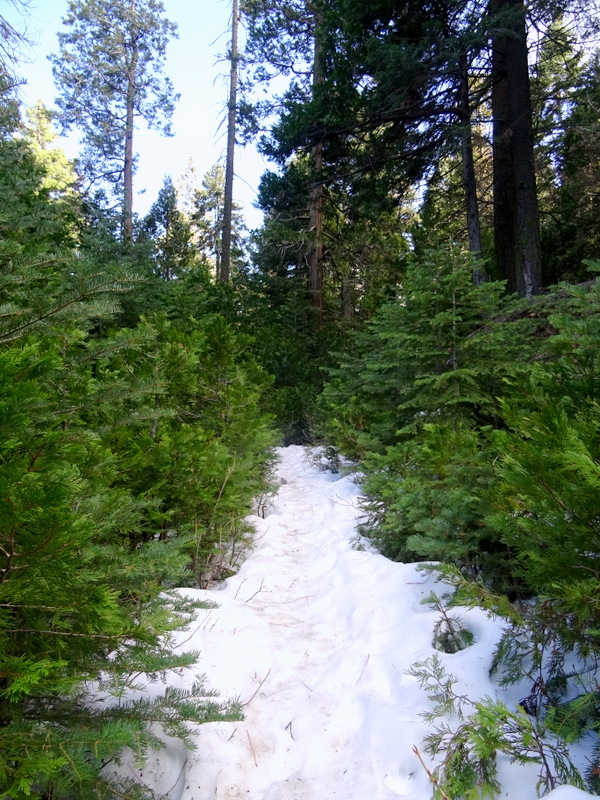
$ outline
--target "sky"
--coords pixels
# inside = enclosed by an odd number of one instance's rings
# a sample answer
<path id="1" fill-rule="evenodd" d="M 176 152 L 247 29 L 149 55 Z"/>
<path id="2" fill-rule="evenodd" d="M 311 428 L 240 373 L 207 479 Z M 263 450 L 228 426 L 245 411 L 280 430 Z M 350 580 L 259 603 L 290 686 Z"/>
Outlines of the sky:
<path id="1" fill-rule="evenodd" d="M 188 629 L 175 634 L 176 649 L 201 653 L 193 668 L 173 671 L 166 681 L 183 690 L 206 674 L 206 688 L 220 692 L 221 699 L 237 699 L 243 704 L 244 720 L 203 724 L 196 729 L 196 750 L 187 751 L 178 740 L 165 738 L 165 749 L 151 753 L 144 769 L 125 755 L 121 773 L 137 779 L 172 800 L 430 800 L 433 786 L 413 749 L 416 745 L 429 769 L 441 761 L 428 753 L 422 739 L 433 730 L 422 714 L 432 710 L 432 701 L 410 668 L 436 655 L 447 676 L 454 676 L 454 692 L 465 697 L 465 724 L 475 702 L 485 696 L 502 700 L 512 709 L 531 689 L 531 681 L 504 688 L 488 673 L 503 624 L 480 609 L 453 609 L 474 638 L 468 647 L 450 655 L 433 647 L 433 631 L 440 614 L 423 600 L 434 590 L 440 598 L 448 588 L 414 564 L 395 563 L 378 554 L 356 532 L 361 513 L 359 484 L 350 476 L 328 471 L 302 446 L 279 448 L 278 493 L 262 506 L 265 514 L 249 517 L 255 528 L 254 543 L 234 575 L 206 590 L 180 589 L 181 594 L 213 604 L 211 608 L 198 610 Z M 504 756 L 497 758 L 502 789 L 498 800 L 536 800 L 539 764 L 513 764 Z M 548 794 L 545 800 L 592 800 L 592 796 L 574 787 L 561 786 Z M 592 737 L 571 751 L 578 768 L 584 768 L 593 748 Z M 146 688 L 149 694 L 164 692 L 164 683 L 155 681 Z M 441 720 L 455 730 L 461 721 L 446 715 Z"/>
<path id="2" fill-rule="evenodd" d="M 226 130 L 223 123 L 228 90 L 228 63 L 218 60 L 228 50 L 231 8 L 230 0 L 163 0 L 167 19 L 178 23 L 179 37 L 169 43 L 165 70 L 181 97 L 176 107 L 172 126 L 175 136 L 167 139 L 152 131 L 138 130 L 133 145 L 139 155 L 139 165 L 134 181 L 134 211 L 143 215 L 155 200 L 166 176 L 170 174 L 175 184 L 186 170 L 191 159 L 196 170 L 199 185 L 204 174 L 218 161 L 224 157 Z M 18 18 L 8 0 L 0 0 L 0 12 L 18 27 L 25 25 L 34 45 L 25 52 L 26 58 L 18 73 L 28 81 L 21 93 L 26 104 L 31 105 L 38 99 L 51 108 L 56 94 L 48 54 L 58 51 L 57 33 L 62 27 L 61 21 L 67 11 L 67 0 L 30 0 L 28 17 Z M 247 224 L 251 228 L 260 226 L 261 214 L 253 205 L 260 177 L 268 165 L 253 147 L 237 147 L 234 199 L 242 204 Z M 69 157 L 76 156 L 76 145 L 70 142 L 64 145 Z"/>

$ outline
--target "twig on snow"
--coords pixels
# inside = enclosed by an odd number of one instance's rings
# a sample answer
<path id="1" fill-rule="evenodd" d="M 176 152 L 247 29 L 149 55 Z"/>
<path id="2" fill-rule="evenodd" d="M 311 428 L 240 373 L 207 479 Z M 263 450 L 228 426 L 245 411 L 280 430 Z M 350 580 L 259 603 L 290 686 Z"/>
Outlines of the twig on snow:
<path id="1" fill-rule="evenodd" d="M 366 659 L 360 674 L 356 682 L 355 687 L 359 683 L 363 676 L 369 661 L 370 657 L 370 653 L 369 652 Z"/>
<path id="2" fill-rule="evenodd" d="M 249 744 L 252 755 L 256 767 L 258 766 L 257 761 L 256 754 L 250 735 L 248 731 L 246 731 Z"/>
<path id="3" fill-rule="evenodd" d="M 270 667 L 267 673 L 255 691 L 249 699 L 249 700 L 242 704 L 243 707 L 246 707 L 254 698 L 260 690 L 266 681 L 270 674 L 271 670 L 271 668 Z"/>
<path id="4" fill-rule="evenodd" d="M 243 602 L 247 603 L 250 602 L 253 598 L 263 590 L 264 584 L 264 579 L 261 579 L 261 582 L 259 588 L 248 598 Z"/>
<path id="5" fill-rule="evenodd" d="M 412 749 L 414 753 L 415 753 L 429 778 L 429 779 L 442 798 L 442 800 L 451 800 L 448 795 L 444 792 L 439 783 L 424 761 L 418 748 L 415 744 Z"/>
<path id="6" fill-rule="evenodd" d="M 236 591 L 234 597 L 234 599 L 237 599 L 239 591 L 240 591 L 247 579 L 248 578 L 244 577 L 241 582 Z"/>

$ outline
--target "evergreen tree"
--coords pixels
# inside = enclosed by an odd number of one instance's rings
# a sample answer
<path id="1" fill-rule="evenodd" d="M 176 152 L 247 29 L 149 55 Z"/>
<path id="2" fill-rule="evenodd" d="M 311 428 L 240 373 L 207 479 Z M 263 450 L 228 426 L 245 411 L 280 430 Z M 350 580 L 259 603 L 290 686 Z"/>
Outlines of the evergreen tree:
<path id="1" fill-rule="evenodd" d="M 289 6 L 280 19 L 266 4 L 250 4 L 250 59 L 262 59 L 266 66 L 255 69 L 257 80 L 293 70 L 301 76 L 291 81 L 278 106 L 278 117 L 260 146 L 286 170 L 291 157 L 309 154 L 319 143 L 322 174 L 318 184 L 327 191 L 342 184 L 354 200 L 378 187 L 381 196 L 402 197 L 419 181 L 429 181 L 437 163 L 461 162 L 462 225 L 461 236 L 467 238 L 472 253 L 488 249 L 484 226 L 478 224 L 483 202 L 493 213 L 497 276 L 507 281 L 508 289 L 528 296 L 541 289 L 541 268 L 530 81 L 525 9 L 522 5 L 500 3 L 485 8 L 456 0 L 434 8 L 381 2 L 368 6 L 348 0 L 337 0 L 322 7 Z M 486 173 L 477 175 L 472 128 L 478 121 L 478 108 L 489 107 L 495 129 L 489 146 L 495 179 L 495 201 L 487 197 Z M 306 22 L 308 10 L 320 12 L 320 57 L 323 87 L 311 93 L 308 78 L 312 72 Z M 543 3 L 528 12 L 550 21 L 550 11 Z M 278 23 L 283 44 L 274 41 L 274 27 Z M 480 264 L 473 278 L 482 279 Z"/>
<path id="2" fill-rule="evenodd" d="M 235 556 L 244 541 L 247 527 L 243 520 L 255 496 L 263 492 L 273 439 L 269 418 L 262 412 L 262 396 L 270 381 L 250 356 L 248 338 L 236 334 L 221 317 L 212 317 L 203 322 L 188 323 L 189 332 L 182 331 L 182 323 L 170 324 L 162 314 L 151 321 L 143 319 L 136 330 L 118 333 L 103 345 L 115 354 L 98 368 L 107 392 L 98 394 L 97 410 L 91 418 L 94 428 L 105 430 L 105 441 L 122 465 L 118 484 L 151 501 L 134 541 L 181 538 L 186 552 L 191 552 L 191 570 L 184 582 L 193 585 L 210 579 L 210 569 L 217 564 L 228 567 L 227 551 L 233 548 Z M 111 387 L 129 383 L 129 393 L 114 394 Z M 180 314 L 181 304 L 174 304 Z"/>
<path id="3" fill-rule="evenodd" d="M 223 243 L 225 187 L 225 173 L 222 165 L 216 164 L 203 177 L 202 188 L 195 191 L 193 197 L 193 208 L 190 219 L 195 241 L 200 253 L 206 262 L 211 264 L 216 278 L 221 274 Z M 239 207 L 234 201 L 231 222 L 231 235 L 230 270 L 237 273 L 243 264 L 243 237 L 245 228 Z"/>
<path id="4" fill-rule="evenodd" d="M 57 114 L 45 107 L 42 102 L 38 100 L 31 109 L 26 110 L 26 122 L 24 132 L 24 136 L 35 156 L 37 164 L 44 174 L 42 188 L 48 190 L 53 199 L 67 195 L 74 196 L 77 178 L 74 163 L 67 158 L 63 150 L 55 145 L 58 136 L 54 128 L 53 123 Z"/>
<path id="5" fill-rule="evenodd" d="M 18 63 L 23 57 L 23 51 L 25 46 L 31 43 L 25 28 L 19 29 L 17 25 L 10 21 L 10 14 L 0 16 L 0 138 L 13 131 L 19 120 L 19 104 L 17 90 L 19 85 L 23 82 L 16 73 Z M 9 0 L 9 4 L 23 17 L 27 10 L 27 0 Z"/>
<path id="6" fill-rule="evenodd" d="M 502 386 L 527 373 L 534 342 L 529 338 L 537 322 L 516 312 L 511 324 L 496 322 L 503 309 L 502 283 L 472 284 L 473 259 L 461 252 L 438 249 L 411 261 L 396 300 L 381 307 L 367 326 L 355 334 L 354 341 L 341 358 L 339 367 L 331 369 L 320 403 L 327 437 L 349 456 L 360 459 L 369 514 L 368 533 L 386 555 L 404 560 L 447 560 L 457 564 L 474 577 L 484 568 L 486 577 L 511 590 L 516 580 L 508 551 L 496 527 L 484 521 L 495 479 L 493 465 L 499 454 L 490 432 L 502 423 L 498 396 Z"/>
<path id="7" fill-rule="evenodd" d="M 195 253 L 192 241 L 191 227 L 184 215 L 179 209 L 177 192 L 170 177 L 165 177 L 162 188 L 155 203 L 151 207 L 142 224 L 142 230 L 152 239 L 154 246 L 154 257 L 156 264 L 156 272 L 162 279 L 167 281 L 177 278 L 181 278 L 194 261 Z"/>
<path id="8" fill-rule="evenodd" d="M 158 601 L 157 594 L 166 574 L 172 578 L 183 570 L 185 559 L 173 549 L 151 547 L 145 552 L 131 552 L 117 533 L 137 528 L 141 504 L 122 490 L 111 488 L 117 465 L 90 430 L 83 429 L 72 406 L 82 402 L 81 394 L 64 397 L 55 392 L 54 385 L 74 383 L 59 354 L 67 339 L 65 335 L 54 346 L 51 340 L 4 351 L 1 358 L 3 435 L 0 450 L 0 482 L 4 493 L 0 511 L 1 685 L 0 775 L 3 793 L 10 797 L 107 797 L 130 790 L 116 777 L 101 771 L 127 745 L 142 758 L 149 748 L 162 746 L 146 723 L 160 723 L 165 731 L 188 738 L 184 720 L 207 721 L 230 711 L 210 700 L 200 686 L 187 693 L 166 693 L 160 698 L 133 703 L 121 697 L 138 672 L 156 673 L 193 664 L 195 654 L 175 655 L 165 648 L 164 635 L 185 623 L 191 610 L 174 598 Z M 107 699 L 100 707 L 92 702 L 94 693 L 100 691 Z"/>
<path id="9" fill-rule="evenodd" d="M 68 31 L 59 33 L 60 53 L 51 57 L 55 81 L 59 90 L 58 103 L 63 130 L 80 129 L 84 146 L 79 166 L 91 184 L 101 179 L 112 187 L 122 202 L 123 239 L 131 243 L 133 235 L 133 176 L 135 159 L 133 145 L 136 120 L 143 119 L 148 126 L 169 135 L 171 118 L 176 98 L 171 82 L 162 73 L 167 43 L 176 34 L 176 26 L 163 17 L 164 9 L 161 0 L 69 0 L 69 12 L 63 21 Z"/>
<path id="10" fill-rule="evenodd" d="M 600 330 L 598 324 L 598 286 L 568 287 L 562 303 L 548 317 L 554 333 L 542 347 L 542 358 L 534 363 L 526 381 L 503 402 L 503 413 L 508 429 L 497 433 L 501 455 L 495 510 L 490 517 L 520 558 L 520 571 L 534 593 L 558 597 L 569 596 L 575 584 L 588 589 L 590 605 L 585 613 L 587 624 L 597 613 L 597 603 L 590 598 L 594 592 L 598 541 L 597 495 L 598 469 L 598 369 L 595 354 Z"/>
<path id="11" fill-rule="evenodd" d="M 496 18 L 496 25 L 492 33 L 492 87 L 491 98 L 493 123 L 494 228 L 495 252 L 499 273 L 507 282 L 508 290 L 528 297 L 541 292 L 541 257 L 539 235 L 539 224 L 533 143 L 533 126 L 529 78 L 526 11 L 525 5 L 518 0 L 495 0 L 490 7 Z"/>
<path id="12" fill-rule="evenodd" d="M 106 253 L 97 240 L 92 248 L 78 221 L 81 242 L 75 252 L 66 244 L 72 223 L 47 181 L 43 155 L 21 138 L 1 141 L 3 191 L 12 198 L 0 227 L 0 380 L 0 719 L 0 791 L 9 798 L 149 798 L 153 792 L 119 776 L 110 768 L 127 746 L 141 759 L 161 745 L 160 730 L 194 747 L 188 724 L 240 716 L 236 704 L 218 702 L 198 684 L 186 692 L 174 690 L 130 700 L 127 693 L 174 668 L 183 669 L 197 662 L 197 653 L 173 653 L 169 633 L 188 624 L 197 605 L 169 592 L 173 585 L 203 581 L 225 570 L 245 539 L 244 517 L 254 494 L 261 492 L 269 463 L 270 425 L 259 409 L 260 388 L 268 381 L 245 357 L 246 343 L 215 321 L 212 330 L 190 336 L 171 329 L 165 322 L 111 331 L 119 314 L 118 296 L 137 285 L 117 256 L 115 229 L 108 225 L 104 241 L 114 241 Z"/>
<path id="13" fill-rule="evenodd" d="M 255 68 L 249 81 L 250 85 L 272 82 L 275 77 L 288 78 L 288 87 L 282 99 L 285 106 L 291 97 L 296 104 L 303 96 L 307 101 L 315 100 L 321 91 L 325 73 L 324 48 L 324 27 L 322 23 L 322 12 L 319 3 L 290 1 L 284 4 L 267 2 L 249 2 L 245 7 L 248 22 L 247 59 Z M 324 205 L 323 142 L 317 138 L 303 149 L 309 155 L 308 168 L 310 179 L 310 189 L 307 197 L 306 242 L 305 258 L 307 266 L 306 284 L 309 300 L 312 306 L 317 330 L 324 324 L 325 296 L 324 292 L 326 251 L 324 240 Z M 268 113 L 268 107 L 259 102 L 253 105 L 251 120 Z M 273 141 L 263 144 L 265 151 L 272 151 Z"/>
<path id="14" fill-rule="evenodd" d="M 587 258 L 598 258 L 600 251 L 600 235 L 594 210 L 597 200 L 597 121 L 593 110 L 596 106 L 599 87 L 599 58 L 597 52 L 579 71 L 576 52 L 572 57 L 577 62 L 570 67 L 575 73 L 575 80 L 570 83 L 571 89 L 561 109 L 563 117 L 557 132 L 553 161 L 555 167 L 552 210 L 543 229 L 547 269 L 551 279 L 563 278 L 573 280 L 584 280 L 587 271 L 583 260 Z"/>
<path id="15" fill-rule="evenodd" d="M 31 127 L 23 130 L 23 137 L 15 127 L 10 136 L 0 137 L 0 232 L 6 247 L 8 240 L 20 252 L 34 253 L 43 249 L 48 253 L 63 243 L 72 244 L 76 236 L 80 211 L 77 194 L 74 189 L 75 177 L 62 150 L 46 147 L 51 143 L 53 134 L 47 128 L 43 134 Z"/>
<path id="16" fill-rule="evenodd" d="M 101 385 L 99 368 L 110 347 L 106 342 L 93 343 L 85 333 L 94 320 L 104 319 L 117 309 L 108 296 L 119 285 L 114 276 L 85 274 L 85 264 L 58 258 L 13 257 L 3 246 L 1 357 L 2 390 L 1 394 L 0 481 L 3 491 L 0 507 L 0 717 L 0 772 L 2 789 L 8 797 L 107 797 L 134 790 L 103 769 L 127 745 L 143 758 L 149 747 L 160 747 L 160 741 L 146 723 L 160 723 L 165 731 L 189 740 L 185 720 L 200 722 L 237 712 L 231 707 L 214 704 L 199 685 L 188 693 L 168 692 L 154 700 L 126 701 L 121 694 L 139 672 L 156 673 L 194 663 L 195 654 L 172 654 L 164 637 L 186 623 L 193 608 L 174 597 L 157 597 L 165 581 L 179 581 L 189 559 L 176 543 L 131 548 L 152 502 L 118 486 L 119 464 L 90 424 L 108 388 Z M 131 403 L 131 385 L 115 380 L 108 389 L 113 401 L 125 392 Z M 107 701 L 99 707 L 92 702 L 95 692 L 103 693 Z"/>

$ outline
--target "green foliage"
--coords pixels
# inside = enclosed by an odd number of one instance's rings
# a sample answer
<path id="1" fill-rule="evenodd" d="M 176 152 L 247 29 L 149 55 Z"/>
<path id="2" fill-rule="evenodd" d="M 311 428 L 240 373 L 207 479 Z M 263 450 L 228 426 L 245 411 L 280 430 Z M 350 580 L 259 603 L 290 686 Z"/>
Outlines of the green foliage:
<path id="1" fill-rule="evenodd" d="M 551 207 L 551 212 L 542 219 L 542 241 L 545 257 L 544 267 L 551 280 L 583 281 L 586 277 L 585 258 L 600 258 L 600 233 L 595 212 L 598 194 L 598 120 L 594 110 L 597 106 L 599 90 L 599 56 L 595 45 L 590 51 L 591 58 L 583 60 L 584 50 L 573 42 L 573 34 L 568 29 L 562 31 L 560 37 L 552 36 L 548 55 L 555 70 L 553 79 L 557 84 L 551 96 L 550 112 L 555 117 L 546 128 L 546 140 L 542 144 L 542 158 L 553 165 L 552 175 L 544 181 L 551 198 L 542 196 L 543 204 Z"/>
<path id="2" fill-rule="evenodd" d="M 192 556 L 191 569 L 197 580 L 204 581 L 203 572 L 216 560 L 222 559 L 229 546 L 235 549 L 247 529 L 242 520 L 249 511 L 254 497 L 264 491 L 274 437 L 270 427 L 270 419 L 261 412 L 261 395 L 269 386 L 268 378 L 249 355 L 250 339 L 234 333 L 222 317 L 212 317 L 189 334 L 181 331 L 159 316 L 152 322 L 142 321 L 133 338 L 133 346 L 120 352 L 117 359 L 103 367 L 103 379 L 109 386 L 127 374 L 132 393 L 116 404 L 111 394 L 98 408 L 98 421 L 106 431 L 106 439 L 121 464 L 120 484 L 153 501 L 148 511 L 146 526 L 139 533 L 144 539 L 156 535 L 163 537 L 177 532 L 188 535 Z M 137 402 L 132 402 L 133 392 L 141 390 Z"/>
<path id="3" fill-rule="evenodd" d="M 284 434 L 286 443 L 310 439 L 315 399 L 323 380 L 321 365 L 328 357 L 326 348 L 331 336 L 331 330 L 314 333 L 313 312 L 308 301 L 302 280 L 291 275 L 269 273 L 265 271 L 247 276 L 248 290 L 243 297 L 244 327 L 253 337 L 252 349 L 258 361 L 273 378 L 273 388 L 268 398 L 268 410 L 274 415 Z M 288 253 L 288 258 L 294 258 L 293 251 Z"/>
<path id="4" fill-rule="evenodd" d="M 56 202 L 49 203 L 52 184 L 49 177 L 48 166 L 39 160 L 29 144 L 24 140 L 16 138 L 0 139 L 0 233 L 4 250 L 13 256 L 32 250 L 50 252 L 58 246 L 71 241 L 74 218 L 72 204 L 59 197 Z"/>
<path id="5" fill-rule="evenodd" d="M 509 321 L 500 319 L 503 303 L 500 284 L 472 285 L 473 261 L 458 250 L 431 251 L 424 260 L 410 263 L 398 300 L 383 307 L 366 328 L 357 333 L 354 343 L 332 374 L 321 398 L 325 434 L 346 454 L 361 460 L 368 518 L 366 530 L 386 556 L 406 560 L 434 559 L 458 564 L 473 578 L 483 569 L 487 577 L 509 587 L 513 582 L 510 553 L 495 527 L 485 521 L 496 476 L 495 463 L 499 453 L 492 433 L 500 421 L 499 390 L 529 369 L 527 361 L 534 344 L 530 334 L 540 322 L 515 310 Z"/>
<path id="6" fill-rule="evenodd" d="M 57 113 L 48 109 L 38 100 L 33 107 L 26 112 L 27 123 L 24 130 L 24 136 L 34 154 L 36 163 L 44 176 L 42 187 L 50 192 L 53 199 L 66 198 L 76 201 L 77 195 L 74 188 L 77 180 L 74 162 L 69 160 L 62 149 L 56 147 L 55 143 L 58 137 L 53 125 Z"/>
<path id="7" fill-rule="evenodd" d="M 143 249 L 132 248 L 124 264 L 116 237 L 118 225 L 89 205 L 88 212 L 101 222 L 93 232 L 77 220 L 82 245 L 76 254 L 64 246 L 74 229 L 42 183 L 46 174 L 26 142 L 1 141 L 16 212 L 3 218 L 0 243 L 0 498 L 0 795 L 7 798 L 149 798 L 153 793 L 111 771 L 126 747 L 141 761 L 160 744 L 160 730 L 193 746 L 192 724 L 241 716 L 238 704 L 218 701 L 199 683 L 189 690 L 142 691 L 146 685 L 164 679 L 167 670 L 195 665 L 199 654 L 173 652 L 171 632 L 186 626 L 201 605 L 184 599 L 171 588 L 219 577 L 212 560 L 220 558 L 224 567 L 248 531 L 244 519 L 253 496 L 264 490 L 273 438 L 260 398 L 270 382 L 248 354 L 251 342 L 216 315 L 198 322 L 182 317 L 170 324 L 164 314 L 137 323 L 133 312 L 129 329 L 115 327 L 120 311 L 117 299 L 140 284 L 126 269 L 137 259 L 143 264 Z M 31 166 L 31 174 L 22 183 L 12 176 Z M 18 225 L 28 212 L 26 230 Z"/>
<path id="8" fill-rule="evenodd" d="M 14 347 L 0 354 L 2 429 L 0 449 L 0 483 L 3 501 L 0 505 L 0 741 L 2 785 L 6 797 L 43 796 L 50 786 L 56 797 L 92 797 L 99 769 L 125 745 L 142 754 L 158 742 L 143 721 L 161 722 L 165 730 L 187 737 L 185 722 L 236 712 L 232 706 L 205 702 L 206 695 L 198 686 L 186 696 L 165 695 L 159 699 L 94 707 L 92 683 L 102 674 L 101 690 L 116 698 L 135 685 L 136 672 L 153 673 L 194 664 L 197 654 L 173 655 L 165 635 L 189 622 L 189 610 L 174 597 L 157 598 L 162 587 L 182 575 L 188 560 L 177 543 L 155 543 L 132 550 L 123 534 L 138 530 L 146 502 L 114 485 L 119 465 L 76 411 L 66 417 L 64 400 L 54 387 L 69 385 L 64 372 L 67 367 L 59 348 L 46 338 L 43 356 L 35 344 Z"/>
<path id="9" fill-rule="evenodd" d="M 132 165 L 133 154 L 127 150 L 127 138 L 133 136 L 135 120 L 144 120 L 149 127 L 170 135 L 170 120 L 177 97 L 170 80 L 162 74 L 167 43 L 176 33 L 176 26 L 164 18 L 164 7 L 160 0 L 145 0 L 134 4 L 121 0 L 70 0 L 64 23 L 66 30 L 58 34 L 60 52 L 52 57 L 53 73 L 59 91 L 58 102 L 60 123 L 65 131 L 77 128 L 80 132 L 84 150 L 79 160 L 80 168 L 91 182 L 100 181 L 114 190 L 119 198 L 123 190 L 132 191 L 127 185 L 126 164 Z"/>
<path id="10" fill-rule="evenodd" d="M 385 454 L 374 454 L 364 461 L 366 473 L 363 485 L 368 497 L 365 507 L 370 516 L 365 531 L 385 554 L 403 560 L 441 560 L 459 564 L 465 572 L 475 578 L 483 568 L 488 578 L 510 580 L 509 554 L 493 528 L 483 522 L 493 475 L 493 453 L 483 447 L 475 431 L 464 425 L 458 426 L 427 424 L 415 441 L 388 448 Z"/>
<path id="11" fill-rule="evenodd" d="M 166 177 L 157 199 L 150 209 L 142 224 L 143 233 L 151 239 L 155 249 L 152 255 L 155 266 L 155 272 L 164 281 L 181 278 L 194 263 L 196 255 L 192 240 L 190 224 L 177 206 L 177 193 L 170 177 Z"/>
<path id="12" fill-rule="evenodd" d="M 490 283 L 475 287 L 472 283 L 472 263 L 469 257 L 458 250 L 430 251 L 425 259 L 410 262 L 397 300 L 384 306 L 364 331 L 359 331 L 348 355 L 342 356 L 340 368 L 331 371 L 332 378 L 324 393 L 324 410 L 328 417 L 326 428 L 345 450 L 359 457 L 366 452 L 381 452 L 386 446 L 395 444 L 402 436 L 419 430 L 425 423 L 492 418 L 497 409 L 493 392 L 504 375 L 518 369 L 519 355 L 518 326 L 509 335 L 503 331 L 491 342 L 479 335 L 483 325 L 493 326 L 493 319 L 501 307 L 502 284 Z M 489 350 L 493 349 L 500 363 L 491 363 Z M 336 418 L 337 408 L 345 417 Z"/>
<path id="13" fill-rule="evenodd" d="M 324 326 L 317 325 L 315 310 L 307 290 L 308 276 L 307 259 L 314 236 L 306 229 L 311 203 L 310 159 L 298 155 L 278 174 L 268 171 L 261 180 L 259 202 L 265 213 L 265 225 L 251 237 L 252 267 L 243 275 L 243 327 L 253 335 L 258 360 L 275 378 L 270 408 L 274 412 L 288 442 L 310 440 L 314 434 L 315 400 L 323 385 L 323 368 L 336 362 L 330 351 L 345 346 L 359 321 L 371 316 L 379 305 L 391 296 L 404 267 L 402 256 L 409 248 L 404 233 L 408 225 L 409 209 L 404 205 L 373 192 L 356 199 L 342 180 L 329 187 L 323 198 L 324 229 L 323 278 Z M 282 10 L 278 8 L 272 11 L 277 16 Z"/>
<path id="14" fill-rule="evenodd" d="M 440 615 L 436 621 L 433 633 L 433 646 L 442 652 L 453 654 L 462 650 L 471 645 L 475 639 L 472 632 L 465 627 L 461 619 L 456 615 L 448 610 L 440 598 L 433 591 L 428 597 L 423 599 L 423 603 L 431 605 Z"/>
<path id="15" fill-rule="evenodd" d="M 190 216 L 190 224 L 193 230 L 194 242 L 206 264 L 210 266 L 210 270 L 218 279 L 221 268 L 225 182 L 225 172 L 222 166 L 217 164 L 203 176 L 202 188 L 194 191 Z M 244 245 L 243 236 L 245 229 L 240 206 L 234 202 L 232 209 L 232 222 L 231 237 L 233 274 L 237 278 L 244 264 Z"/>
<path id="16" fill-rule="evenodd" d="M 598 472 L 598 408 L 597 404 L 598 290 L 595 286 L 562 287 L 558 294 L 532 306 L 502 301 L 499 285 L 473 286 L 468 262 L 458 254 L 439 251 L 410 266 L 398 301 L 382 308 L 334 370 L 321 398 L 326 435 L 345 453 L 362 461 L 369 519 L 366 530 L 385 554 L 406 560 L 426 559 L 455 563 L 472 578 L 479 575 L 510 594 L 529 592 L 570 596 L 569 614 L 575 610 L 577 592 L 587 583 L 587 606 L 579 610 L 589 627 L 595 627 L 595 591 Z"/>
<path id="17" fill-rule="evenodd" d="M 495 701 L 458 697 L 438 660 L 417 666 L 415 673 L 431 693 L 435 706 L 428 720 L 455 713 L 460 724 L 439 726 L 428 740 L 430 751 L 442 758 L 435 777 L 449 797 L 497 796 L 496 758 L 500 752 L 516 763 L 539 762 L 539 792 L 565 781 L 581 787 L 582 779 L 568 759 L 569 745 L 598 730 L 599 587 L 598 572 L 599 411 L 598 407 L 599 291 L 596 281 L 579 286 L 563 285 L 547 297 L 525 305 L 502 298 L 493 283 L 482 289 L 471 284 L 468 264 L 440 251 L 409 267 L 398 301 L 381 309 L 367 328 L 356 333 L 355 348 L 343 357 L 323 393 L 324 430 L 342 452 L 360 459 L 368 516 L 365 531 L 385 555 L 404 560 L 426 560 L 457 589 L 453 604 L 479 606 L 508 620 L 492 666 L 503 684 L 526 682 L 525 696 L 516 710 Z M 436 633 L 435 647 L 452 652 L 465 644 L 451 615 L 435 600 L 441 615 Z M 587 786 L 596 786 L 598 754 L 592 754 Z"/>
<path id="18" fill-rule="evenodd" d="M 510 763 L 524 764 L 533 763 L 539 766 L 537 789 L 539 797 L 564 782 L 584 789 L 583 779 L 571 761 L 566 745 L 553 735 L 552 728 L 540 720 L 527 714 L 523 708 L 510 709 L 504 702 L 487 698 L 476 701 L 457 691 L 457 678 L 446 673 L 438 656 L 413 665 L 410 672 L 430 696 L 435 706 L 423 716 L 432 723 L 441 716 L 454 715 L 455 723 L 438 723 L 433 732 L 425 738 L 426 749 L 435 757 L 440 756 L 441 762 L 432 773 L 442 791 L 454 799 L 475 800 L 498 797 L 501 789 L 497 771 L 497 758 L 500 753 L 508 757 Z"/>
<path id="19" fill-rule="evenodd" d="M 496 439 L 501 455 L 497 470 L 498 479 L 489 520 L 502 534 L 505 541 L 518 555 L 522 576 L 532 591 L 555 598 L 571 597 L 567 610 L 581 612 L 588 625 L 596 627 L 597 603 L 592 600 L 597 571 L 599 450 L 598 437 L 600 420 L 597 398 L 598 375 L 597 350 L 600 340 L 598 287 L 565 288 L 566 297 L 560 309 L 548 318 L 557 333 L 548 339 L 528 379 L 513 396 L 503 402 L 503 414 L 509 429 L 498 433 Z M 589 607 L 580 609 L 576 597 L 587 582 Z"/>

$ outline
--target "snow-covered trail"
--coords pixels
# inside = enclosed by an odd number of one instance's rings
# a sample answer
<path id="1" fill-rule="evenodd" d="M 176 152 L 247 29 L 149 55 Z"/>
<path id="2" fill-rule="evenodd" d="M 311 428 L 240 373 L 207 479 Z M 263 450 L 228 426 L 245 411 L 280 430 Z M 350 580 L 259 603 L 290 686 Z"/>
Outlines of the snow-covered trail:
<path id="1" fill-rule="evenodd" d="M 136 775 L 172 800 L 353 800 L 430 800 L 431 786 L 412 749 L 427 732 L 419 714 L 428 707 L 428 700 L 407 669 L 432 654 L 432 630 L 437 615 L 419 601 L 436 587 L 435 580 L 418 571 L 415 565 L 394 564 L 380 555 L 355 548 L 359 489 L 350 479 L 316 469 L 306 461 L 304 447 L 281 448 L 278 475 L 283 482 L 266 519 L 255 518 L 255 547 L 237 574 L 215 591 L 180 590 L 190 595 L 218 602 L 218 608 L 200 612 L 194 625 L 181 635 L 181 647 L 202 651 L 197 670 L 223 698 L 238 698 L 246 705 L 244 722 L 208 724 L 198 727 L 197 750 L 189 752 L 173 740 Z M 449 670 L 460 677 L 461 689 L 476 696 L 495 693 L 486 675 L 498 629 L 476 610 L 465 615 L 477 643 L 456 655 L 441 655 Z M 182 685 L 193 682 L 195 674 L 175 677 Z M 534 791 L 512 796 L 534 800 Z"/>
<path id="2" fill-rule="evenodd" d="M 399 568 L 380 556 L 354 550 L 352 544 L 357 517 L 358 488 L 347 479 L 319 472 L 305 463 L 302 447 L 284 450 L 279 474 L 285 479 L 267 519 L 257 521 L 257 549 L 218 597 L 221 641 L 213 641 L 210 654 L 205 644 L 202 666 L 218 677 L 233 672 L 217 684 L 222 694 L 250 698 L 264 679 L 261 687 L 245 708 L 245 723 L 237 725 L 230 748 L 217 748 L 223 760 L 208 781 L 205 759 L 208 742 L 200 741 L 203 752 L 187 772 L 197 778 L 181 796 L 192 800 L 242 798 L 273 800 L 340 798 L 388 798 L 412 794 L 416 764 L 410 745 L 420 739 L 418 710 L 411 706 L 409 690 L 399 716 L 396 700 L 403 684 L 415 681 L 403 674 L 415 659 L 428 652 L 431 638 L 427 610 L 415 599 L 427 591 L 414 567 Z M 390 585 L 405 581 L 419 587 L 412 602 L 396 602 Z M 402 646 L 406 636 L 418 650 L 408 654 Z M 392 751 L 397 765 L 393 773 L 387 771 Z M 232 732 L 228 726 L 221 734 L 227 740 Z"/>

